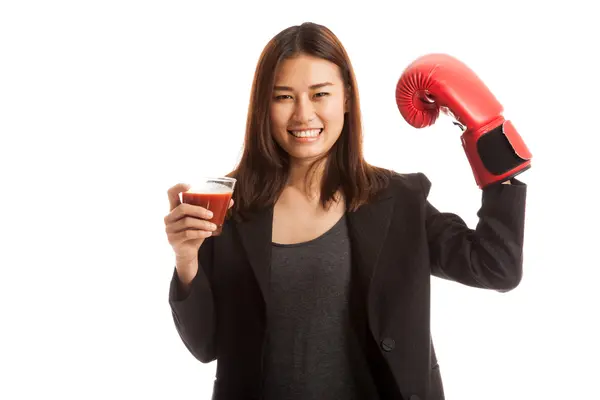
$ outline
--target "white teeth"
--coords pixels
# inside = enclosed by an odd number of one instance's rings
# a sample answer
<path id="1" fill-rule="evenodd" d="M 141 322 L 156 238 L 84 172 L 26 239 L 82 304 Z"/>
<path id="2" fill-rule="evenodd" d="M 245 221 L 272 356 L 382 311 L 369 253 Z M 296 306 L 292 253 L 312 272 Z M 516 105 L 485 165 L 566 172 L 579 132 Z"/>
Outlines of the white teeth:
<path id="1" fill-rule="evenodd" d="M 321 129 L 315 129 L 311 130 L 293 131 L 288 131 L 291 132 L 294 136 L 299 137 L 314 137 L 318 136 L 321 131 Z"/>

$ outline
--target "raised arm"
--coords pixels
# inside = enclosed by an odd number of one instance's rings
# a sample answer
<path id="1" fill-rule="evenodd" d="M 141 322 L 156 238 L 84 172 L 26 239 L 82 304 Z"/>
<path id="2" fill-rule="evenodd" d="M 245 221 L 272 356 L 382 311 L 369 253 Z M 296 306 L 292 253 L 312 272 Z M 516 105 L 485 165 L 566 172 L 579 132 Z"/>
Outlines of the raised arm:
<path id="1" fill-rule="evenodd" d="M 197 274 L 188 285 L 182 282 L 175 267 L 169 290 L 169 302 L 176 328 L 183 342 L 189 351 L 201 362 L 206 363 L 216 360 L 215 339 L 215 309 L 213 293 L 211 287 L 210 280 L 212 265 L 213 240 L 209 237 L 199 249 Z"/>
<path id="2" fill-rule="evenodd" d="M 485 187 L 482 192 L 482 204 L 477 214 L 479 218 L 476 228 L 471 230 L 457 214 L 438 211 L 427 199 L 431 184 L 423 174 L 419 174 L 425 198 L 426 208 L 426 226 L 430 255 L 432 274 L 438 277 L 458 282 L 469 286 L 496 290 L 504 293 L 517 287 L 522 278 L 522 262 L 527 185 L 513 178 L 509 184 L 498 184 Z"/>

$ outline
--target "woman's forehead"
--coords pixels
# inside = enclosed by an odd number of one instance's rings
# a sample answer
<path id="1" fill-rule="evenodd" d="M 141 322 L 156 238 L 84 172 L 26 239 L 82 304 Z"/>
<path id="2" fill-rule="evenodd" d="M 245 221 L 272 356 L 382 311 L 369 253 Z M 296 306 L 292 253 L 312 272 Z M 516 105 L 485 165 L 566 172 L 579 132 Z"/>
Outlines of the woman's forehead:
<path id="1" fill-rule="evenodd" d="M 287 87 L 288 90 L 309 89 L 313 86 L 327 84 L 334 86 L 340 85 L 341 79 L 339 68 L 332 62 L 320 58 L 309 56 L 299 56 L 283 61 L 279 66 L 276 73 L 275 85 L 281 87 Z"/>

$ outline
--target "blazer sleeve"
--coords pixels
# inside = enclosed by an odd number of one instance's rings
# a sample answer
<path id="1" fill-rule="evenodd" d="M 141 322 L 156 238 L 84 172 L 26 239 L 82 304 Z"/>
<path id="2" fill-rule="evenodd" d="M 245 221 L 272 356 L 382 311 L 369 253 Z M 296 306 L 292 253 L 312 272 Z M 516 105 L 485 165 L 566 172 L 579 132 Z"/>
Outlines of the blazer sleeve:
<path id="1" fill-rule="evenodd" d="M 457 214 L 438 211 L 427 199 L 431 184 L 426 176 L 420 172 L 419 176 L 425 199 L 426 230 L 429 249 L 432 275 L 441 278 L 458 282 L 473 287 L 495 290 L 499 292 L 507 292 L 517 287 L 522 279 L 522 261 L 527 185 L 516 179 L 512 178 L 510 184 L 498 184 L 482 189 L 482 203 L 477 215 L 479 219 L 476 228 L 471 230 Z"/>
<path id="2" fill-rule="evenodd" d="M 216 317 L 214 299 L 209 278 L 211 274 L 213 255 L 213 240 L 209 236 L 200 248 L 198 254 L 199 266 L 197 274 L 191 284 L 191 288 L 187 297 L 183 297 L 180 288 L 180 283 L 176 270 L 174 270 L 169 289 L 169 302 L 176 329 L 180 337 L 187 348 L 195 358 L 204 363 L 210 362 L 216 359 L 215 340 L 215 323 Z"/>

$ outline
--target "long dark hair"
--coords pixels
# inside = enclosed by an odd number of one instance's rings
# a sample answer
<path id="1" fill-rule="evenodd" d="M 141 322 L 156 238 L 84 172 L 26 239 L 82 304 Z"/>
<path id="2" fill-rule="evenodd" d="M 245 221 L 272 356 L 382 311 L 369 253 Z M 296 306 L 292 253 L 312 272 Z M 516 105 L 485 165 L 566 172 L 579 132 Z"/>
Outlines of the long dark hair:
<path id="1" fill-rule="evenodd" d="M 363 158 L 362 139 L 362 125 L 358 91 L 354 72 L 345 48 L 331 30 L 322 25 L 308 22 L 287 28 L 279 33 L 267 43 L 258 61 L 253 81 L 248 111 L 244 144 L 241 158 L 236 168 L 226 176 L 237 178 L 236 188 L 233 195 L 234 207 L 229 214 L 242 218 L 246 212 L 260 209 L 274 204 L 287 182 L 289 170 L 289 157 L 271 136 L 270 109 L 276 69 L 281 62 L 297 55 L 304 54 L 328 60 L 338 66 L 348 95 L 348 111 L 345 115 L 342 133 L 326 157 L 320 195 L 320 201 L 325 208 L 334 200 L 336 192 L 341 191 L 345 197 L 347 210 L 353 211 L 370 199 L 388 184 L 391 171 L 368 164 Z"/>

